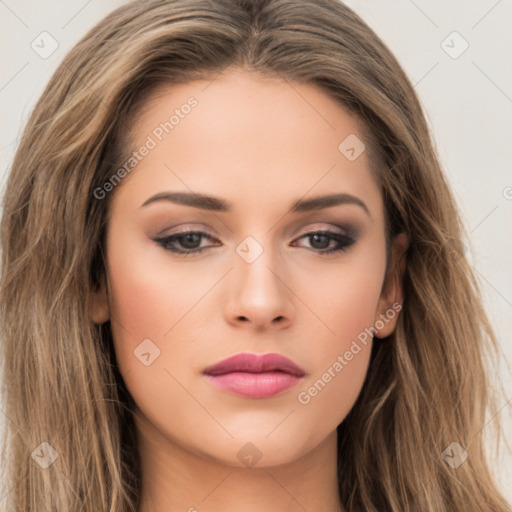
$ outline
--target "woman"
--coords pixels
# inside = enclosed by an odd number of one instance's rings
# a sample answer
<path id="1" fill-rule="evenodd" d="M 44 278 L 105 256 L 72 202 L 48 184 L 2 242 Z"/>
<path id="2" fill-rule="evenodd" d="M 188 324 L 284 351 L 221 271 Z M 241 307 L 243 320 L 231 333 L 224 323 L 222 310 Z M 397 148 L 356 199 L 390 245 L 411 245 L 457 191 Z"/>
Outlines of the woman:
<path id="1" fill-rule="evenodd" d="M 5 445 L 10 490 L 6 510 L 212 511 L 223 510 L 434 511 L 511 510 L 496 488 L 486 462 L 482 438 L 486 410 L 493 407 L 484 355 L 496 345 L 470 268 L 463 256 L 461 221 L 433 148 L 421 108 L 411 85 L 392 54 L 360 18 L 337 1 L 150 1 L 124 5 L 91 30 L 65 58 L 47 87 L 26 128 L 7 183 L 2 230 L 2 354 L 8 434 Z"/>

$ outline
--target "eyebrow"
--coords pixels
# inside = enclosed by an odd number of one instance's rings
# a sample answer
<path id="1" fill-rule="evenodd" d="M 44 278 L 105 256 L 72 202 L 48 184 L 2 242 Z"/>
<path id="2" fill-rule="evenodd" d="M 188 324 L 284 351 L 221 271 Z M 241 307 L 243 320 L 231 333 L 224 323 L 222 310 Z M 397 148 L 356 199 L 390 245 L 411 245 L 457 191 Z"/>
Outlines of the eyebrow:
<path id="1" fill-rule="evenodd" d="M 169 201 L 178 204 L 208 210 L 219 212 L 227 212 L 231 211 L 231 207 L 229 203 L 223 199 L 198 193 L 178 192 L 164 192 L 151 196 L 140 206 L 143 207 L 158 201 Z M 319 196 L 304 200 L 300 199 L 292 203 L 289 212 L 294 213 L 304 212 L 318 210 L 344 204 L 353 204 L 360 207 L 371 217 L 369 210 L 365 203 L 357 197 L 350 194 L 342 193 L 329 195 Z"/>

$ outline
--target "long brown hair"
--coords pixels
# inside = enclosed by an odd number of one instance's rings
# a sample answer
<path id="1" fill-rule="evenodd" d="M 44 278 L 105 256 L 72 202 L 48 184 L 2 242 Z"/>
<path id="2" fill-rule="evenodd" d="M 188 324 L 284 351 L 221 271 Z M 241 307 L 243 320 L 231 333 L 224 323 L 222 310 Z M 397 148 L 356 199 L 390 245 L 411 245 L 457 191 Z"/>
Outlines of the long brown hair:
<path id="1" fill-rule="evenodd" d="M 99 200 L 96 193 L 125 160 L 127 131 L 137 107 L 155 86 L 212 77 L 233 65 L 282 79 L 315 84 L 358 116 L 372 140 L 372 162 L 382 189 L 388 224 L 388 238 L 405 231 L 410 239 L 404 278 L 405 300 L 396 330 L 384 343 L 375 339 L 368 376 L 356 404 L 338 430 L 338 466 L 340 499 L 348 512 L 425 512 L 510 511 L 492 481 L 481 436 L 488 410 L 494 406 L 486 354 L 497 345 L 484 311 L 472 270 L 463 255 L 463 225 L 434 150 L 422 110 L 411 83 L 388 48 L 356 14 L 337 0 L 153 0 L 129 2 L 106 17 L 70 51 L 51 79 L 28 122 L 11 169 L 5 194 L 2 224 L 1 353 L 6 430 L 3 449 L 8 494 L 3 503 L 6 511 L 137 511 L 140 480 L 136 438 L 131 413 L 133 403 L 117 369 L 109 322 L 98 327 L 89 320 L 88 304 L 105 271 L 101 252 L 111 194 Z M 455 441 L 469 456 L 457 469 L 448 464 L 441 454 Z"/>

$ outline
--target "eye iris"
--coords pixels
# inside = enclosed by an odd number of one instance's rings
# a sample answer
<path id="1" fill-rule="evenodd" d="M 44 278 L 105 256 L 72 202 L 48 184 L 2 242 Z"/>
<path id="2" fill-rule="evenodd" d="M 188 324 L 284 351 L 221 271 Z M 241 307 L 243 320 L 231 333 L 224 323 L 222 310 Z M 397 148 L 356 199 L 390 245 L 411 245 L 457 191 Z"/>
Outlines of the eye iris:
<path id="1" fill-rule="evenodd" d="M 330 242 L 330 237 L 326 235 L 320 234 L 314 234 L 310 236 L 311 245 L 315 248 L 320 249 L 324 249 L 328 247 Z M 316 242 L 320 242 L 317 245 Z"/>
<path id="2" fill-rule="evenodd" d="M 184 247 L 188 249 L 192 249 L 197 248 L 200 242 L 201 238 L 202 235 L 197 233 L 190 233 L 179 237 L 180 244 Z"/>

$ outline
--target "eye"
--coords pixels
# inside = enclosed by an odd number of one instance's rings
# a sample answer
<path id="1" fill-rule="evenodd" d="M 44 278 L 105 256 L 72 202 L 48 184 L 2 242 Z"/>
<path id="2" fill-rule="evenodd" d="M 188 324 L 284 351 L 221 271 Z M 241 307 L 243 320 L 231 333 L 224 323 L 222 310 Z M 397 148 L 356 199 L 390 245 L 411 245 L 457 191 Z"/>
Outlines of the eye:
<path id="1" fill-rule="evenodd" d="M 300 237 L 298 240 L 305 239 L 309 241 L 311 248 L 316 250 L 320 254 L 326 254 L 344 251 L 356 241 L 355 237 L 349 234 L 336 232 L 328 230 L 315 230 Z"/>
<path id="2" fill-rule="evenodd" d="M 188 255 L 199 253 L 204 251 L 207 247 L 201 247 L 201 241 L 205 238 L 211 240 L 215 239 L 203 231 L 192 231 L 190 230 L 163 237 L 152 239 L 166 250 L 177 254 Z"/>
<path id="3" fill-rule="evenodd" d="M 207 233 L 200 231 L 187 230 L 167 236 L 153 239 L 157 243 L 166 250 L 176 254 L 185 256 L 200 253 L 212 246 L 218 246 L 220 242 L 213 245 L 200 245 L 203 239 L 214 241 L 216 240 Z M 326 254 L 344 251 L 357 240 L 352 234 L 343 233 L 327 230 L 314 230 L 302 236 L 297 240 L 308 239 L 311 248 L 320 254 Z"/>

